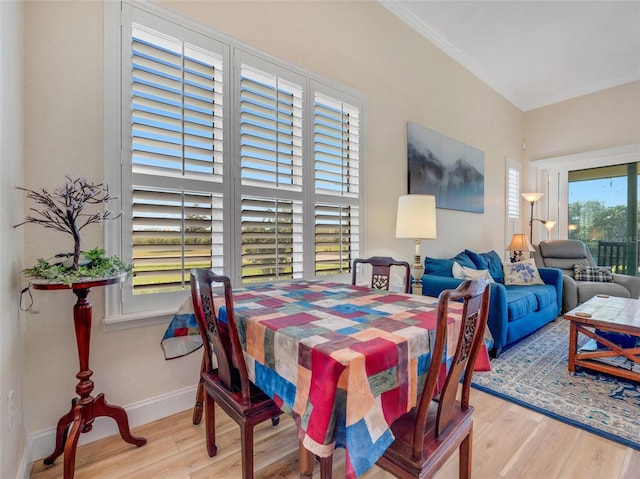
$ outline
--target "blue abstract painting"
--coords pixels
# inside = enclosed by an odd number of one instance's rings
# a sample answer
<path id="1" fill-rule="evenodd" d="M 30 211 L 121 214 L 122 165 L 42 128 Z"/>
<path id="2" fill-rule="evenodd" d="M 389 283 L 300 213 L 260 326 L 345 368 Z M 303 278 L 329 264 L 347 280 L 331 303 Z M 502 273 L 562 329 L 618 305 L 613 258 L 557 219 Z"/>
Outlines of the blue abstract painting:
<path id="1" fill-rule="evenodd" d="M 440 208 L 467 211 L 477 213 L 484 213 L 484 153 L 478 149 L 409 121 L 407 128 L 408 164 L 408 193 L 413 194 L 431 194 L 436 196 L 436 206 Z"/>

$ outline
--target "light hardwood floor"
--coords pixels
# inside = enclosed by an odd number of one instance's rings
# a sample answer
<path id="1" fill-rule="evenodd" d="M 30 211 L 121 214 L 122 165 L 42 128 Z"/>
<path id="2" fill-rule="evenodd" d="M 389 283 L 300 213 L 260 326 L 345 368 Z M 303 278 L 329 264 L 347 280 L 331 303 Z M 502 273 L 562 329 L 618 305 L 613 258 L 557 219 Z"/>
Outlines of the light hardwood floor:
<path id="1" fill-rule="evenodd" d="M 477 479 L 511 478 L 560 479 L 635 479 L 640 477 L 640 452 L 472 389 L 472 402 L 474 406 L 473 477 Z M 216 414 L 218 455 L 209 459 L 204 446 L 204 423 L 194 427 L 191 422 L 191 409 L 134 429 L 132 433 L 148 438 L 148 443 L 140 448 L 127 444 L 117 435 L 78 447 L 75 479 L 236 479 L 240 477 L 239 429 L 224 413 Z M 283 415 L 279 426 L 274 428 L 267 422 L 257 427 L 255 433 L 255 478 L 297 478 L 298 457 L 295 424 L 291 418 Z M 52 467 L 46 467 L 39 461 L 34 462 L 30 478 L 35 479 L 62 478 L 62 455 Z M 437 479 L 457 479 L 457 454 L 435 475 Z M 344 451 L 339 449 L 334 460 L 334 478 L 344 479 Z M 361 477 L 369 479 L 391 478 L 392 476 L 375 467 Z M 317 466 L 313 478 L 320 477 Z"/>

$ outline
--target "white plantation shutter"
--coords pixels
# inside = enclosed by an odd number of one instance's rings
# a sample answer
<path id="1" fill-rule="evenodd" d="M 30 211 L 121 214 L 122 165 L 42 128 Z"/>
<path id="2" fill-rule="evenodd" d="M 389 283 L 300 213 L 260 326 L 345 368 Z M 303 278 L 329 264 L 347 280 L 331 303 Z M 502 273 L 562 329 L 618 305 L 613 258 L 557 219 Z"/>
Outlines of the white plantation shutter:
<path id="1" fill-rule="evenodd" d="M 271 281 L 281 279 L 293 279 L 302 278 L 303 253 L 302 248 L 302 202 L 298 201 L 243 197 L 241 218 L 242 268 L 242 274 L 243 282 Z"/>
<path id="2" fill-rule="evenodd" d="M 222 57 L 177 39 L 162 35 L 140 25 L 134 24 L 132 44 L 131 126 L 132 142 L 132 164 L 134 172 L 162 175 L 203 175 L 214 181 L 221 182 L 223 174 L 222 165 Z"/>
<path id="3" fill-rule="evenodd" d="M 514 167 L 507 166 L 507 213 L 509 219 L 520 219 L 520 170 Z"/>
<path id="4" fill-rule="evenodd" d="M 349 272 L 353 259 L 359 255 L 359 205 L 360 183 L 359 179 L 360 161 L 360 109 L 330 96 L 316 91 L 314 103 L 314 184 L 316 201 L 315 208 L 315 271 L 317 275 L 336 274 Z"/>
<path id="5" fill-rule="evenodd" d="M 135 275 L 133 279 L 135 293 L 153 293 L 184 289 L 189 287 L 189 273 L 191 268 L 198 267 L 212 268 L 222 272 L 223 264 L 222 237 L 222 221 L 223 217 L 222 196 L 218 194 L 164 190 L 139 187 L 134 189 L 133 200 L 133 256 L 135 268 Z"/>
<path id="6" fill-rule="evenodd" d="M 243 64 L 240 85 L 240 127 L 241 169 L 242 185 L 249 185 L 281 188 L 302 191 L 302 87 L 293 83 Z"/>
<path id="7" fill-rule="evenodd" d="M 302 79 L 267 62 L 260 61 L 249 55 L 243 55 L 240 70 L 239 109 L 241 222 L 241 277 L 243 283 L 299 278 L 303 277 L 303 154 L 303 94 Z"/>
<path id="8" fill-rule="evenodd" d="M 125 309 L 131 311 L 156 302 L 154 298 L 144 299 L 159 293 L 184 292 L 190 288 L 189 274 L 192 267 L 213 268 L 222 273 L 225 266 L 223 247 L 224 214 L 223 195 L 224 166 L 223 157 L 223 82 L 223 47 L 214 41 L 189 31 L 181 32 L 173 26 L 166 26 L 171 35 L 156 28 L 159 22 L 149 17 L 152 28 L 146 24 L 147 16 L 142 15 L 131 24 L 130 68 L 129 86 L 130 92 L 129 135 L 123 144 L 130 152 L 130 175 L 123 176 L 129 183 L 129 194 L 122 196 L 130 201 L 130 216 L 122 223 L 129 231 L 134 274 L 131 291 L 124 295 Z"/>

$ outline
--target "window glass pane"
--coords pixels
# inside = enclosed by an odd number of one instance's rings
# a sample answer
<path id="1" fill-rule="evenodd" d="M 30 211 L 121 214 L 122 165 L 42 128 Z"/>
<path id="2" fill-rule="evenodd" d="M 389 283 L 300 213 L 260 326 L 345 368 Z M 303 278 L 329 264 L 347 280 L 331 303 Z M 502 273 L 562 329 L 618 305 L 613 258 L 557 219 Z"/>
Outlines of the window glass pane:
<path id="1" fill-rule="evenodd" d="M 134 294 L 141 294 L 165 292 L 189 288 L 189 271 L 195 267 L 213 268 L 221 271 L 223 266 L 222 237 L 222 197 L 218 194 L 211 194 L 154 189 L 142 187 L 135 187 L 133 197 L 133 224 Z"/>
<path id="2" fill-rule="evenodd" d="M 247 283 L 281 279 L 289 279 L 302 278 L 302 203 L 294 201 L 251 197 L 242 197 L 242 231 L 241 235 L 242 249 L 242 282 Z"/>
<path id="3" fill-rule="evenodd" d="M 324 275 L 346 273 L 350 272 L 352 262 L 358 255 L 359 225 L 359 208 L 344 205 L 316 204 L 315 209 L 315 271 L 317 275 Z"/>
<path id="4" fill-rule="evenodd" d="M 615 273 L 636 274 L 637 268 L 635 264 L 637 253 L 637 234 L 629 234 L 637 230 L 637 219 L 634 225 L 629 225 L 629 208 L 637 209 L 637 200 L 630 205 L 628 194 L 629 181 L 633 182 L 633 187 L 637 188 L 637 174 L 634 163 L 630 170 L 627 164 L 574 171 L 569 172 L 568 192 L 569 196 L 568 211 L 568 238 L 581 240 L 587 245 L 596 263 L 601 266 L 610 266 Z"/>

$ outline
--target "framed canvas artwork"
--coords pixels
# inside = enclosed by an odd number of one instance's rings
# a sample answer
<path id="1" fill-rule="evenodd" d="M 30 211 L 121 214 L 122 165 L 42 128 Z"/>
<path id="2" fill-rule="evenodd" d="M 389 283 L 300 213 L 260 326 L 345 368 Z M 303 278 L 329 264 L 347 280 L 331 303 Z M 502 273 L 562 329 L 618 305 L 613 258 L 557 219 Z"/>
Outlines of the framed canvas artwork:
<path id="1" fill-rule="evenodd" d="M 475 147 L 470 146 L 412 122 L 408 122 L 407 130 L 408 184 L 408 194 L 435 194 L 437 208 L 451 209 L 484 214 L 484 153 Z"/>

